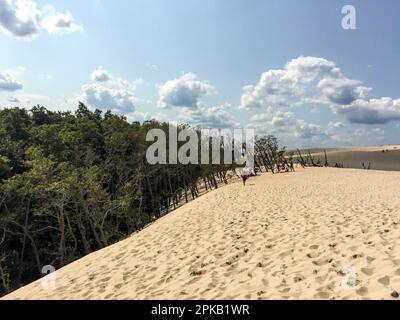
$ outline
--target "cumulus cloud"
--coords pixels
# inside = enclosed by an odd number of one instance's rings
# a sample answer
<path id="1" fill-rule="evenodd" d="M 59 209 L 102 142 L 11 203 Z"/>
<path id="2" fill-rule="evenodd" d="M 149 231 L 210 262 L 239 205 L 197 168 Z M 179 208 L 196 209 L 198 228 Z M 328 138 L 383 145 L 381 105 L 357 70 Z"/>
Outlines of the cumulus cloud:
<path id="1" fill-rule="evenodd" d="M 141 122 L 157 118 L 156 116 L 154 117 L 153 117 L 148 113 L 147 112 L 133 111 L 134 112 L 129 112 L 125 114 L 126 118 L 131 122 Z"/>
<path id="2" fill-rule="evenodd" d="M 83 101 L 96 108 L 103 109 L 112 109 L 120 111 L 131 111 L 135 110 L 135 102 L 136 100 L 134 94 L 128 90 L 124 89 L 117 89 L 106 87 L 102 85 L 98 84 L 86 84 L 81 87 L 83 92 L 82 97 Z"/>
<path id="3" fill-rule="evenodd" d="M 42 9 L 38 8 L 37 4 L 35 0 L 0 0 L 0 25 L 2 30 L 7 34 L 13 37 L 20 39 L 30 40 L 34 38 L 42 31 L 46 31 L 50 34 L 66 34 L 82 30 L 82 27 L 75 22 L 71 13 L 67 11 L 64 13 L 58 12 L 51 6 L 46 6 Z"/>
<path id="4" fill-rule="evenodd" d="M 386 97 L 372 99 L 368 97 L 371 88 L 364 86 L 360 81 L 347 78 L 334 62 L 322 58 L 301 56 L 288 62 L 283 69 L 265 71 L 256 85 L 248 85 L 244 87 L 240 108 L 245 109 L 267 108 L 278 110 L 284 107 L 310 105 L 315 109 L 315 105 L 327 105 L 336 113 L 345 115 L 351 123 L 366 124 L 381 124 L 400 119 L 400 100 Z"/>
<path id="5" fill-rule="evenodd" d="M 329 138 L 329 137 L 325 131 L 324 131 L 320 125 L 315 124 L 311 123 L 307 123 L 306 121 L 302 120 L 297 120 L 296 126 L 295 129 L 295 136 L 300 138 L 303 139 L 307 139 L 315 137 L 322 137 Z"/>
<path id="6" fill-rule="evenodd" d="M 199 106 L 195 109 L 191 108 L 183 108 L 183 109 L 178 117 L 180 120 L 191 124 L 200 126 L 204 128 L 224 128 L 233 127 L 234 123 L 230 114 L 227 110 L 231 107 L 228 105 L 223 105 L 211 107 Z"/>
<path id="7" fill-rule="evenodd" d="M 40 32 L 41 28 L 41 13 L 37 6 L 36 1 L 22 0 L 0 0 L 0 24 L 3 30 L 7 33 L 18 38 L 32 38 Z"/>
<path id="8" fill-rule="evenodd" d="M 162 85 L 159 86 L 159 97 L 158 106 L 162 108 L 172 108 L 179 109 L 179 120 L 190 124 L 200 126 L 204 128 L 216 128 L 231 127 L 233 123 L 231 116 L 227 111 L 231 106 L 227 104 L 219 106 L 208 107 L 202 104 L 201 99 L 207 95 L 214 93 L 216 89 L 206 81 L 198 80 L 196 73 L 189 72 L 177 78 L 167 81 Z"/>
<path id="9" fill-rule="evenodd" d="M 91 78 L 95 83 L 84 84 L 82 87 L 82 93 L 79 98 L 82 101 L 95 108 L 105 110 L 109 109 L 119 113 L 131 114 L 132 117 L 140 115 L 135 111 L 136 105 L 139 99 L 135 95 L 135 89 L 138 84 L 142 83 L 141 79 L 132 82 L 119 78 L 113 80 L 113 75 L 100 66 L 91 74 Z"/>
<path id="10" fill-rule="evenodd" d="M 176 107 L 197 108 L 201 98 L 213 92 L 214 92 L 215 88 L 206 81 L 197 80 L 197 75 L 193 73 L 187 73 L 176 79 L 169 80 L 159 87 L 159 100 L 158 105 L 163 108 L 170 107 Z"/>
<path id="11" fill-rule="evenodd" d="M 102 82 L 111 80 L 112 79 L 112 75 L 106 70 L 101 66 L 100 66 L 94 70 L 91 75 L 91 79 L 94 81 Z"/>
<path id="12" fill-rule="evenodd" d="M 384 124 L 394 120 L 400 120 L 400 99 L 395 100 L 391 98 L 387 97 L 382 97 L 384 98 L 365 100 L 359 99 L 354 101 L 350 105 L 334 106 L 333 109 L 337 113 L 346 115 L 349 120 L 353 123 L 370 124 Z"/>
<path id="13" fill-rule="evenodd" d="M 0 73 L 0 91 L 15 91 L 23 88 L 23 85 L 17 81 L 8 73 Z"/>
<path id="14" fill-rule="evenodd" d="M 286 112 L 278 111 L 274 113 L 264 113 L 258 114 L 250 118 L 250 122 L 249 126 L 254 127 L 258 131 L 266 132 L 289 138 L 304 139 L 304 140 L 309 139 L 313 140 L 320 139 L 329 139 L 329 133 L 325 130 L 320 125 L 309 123 L 302 119 L 296 119 L 292 112 Z"/>
<path id="15" fill-rule="evenodd" d="M 371 127 L 363 125 L 353 125 L 349 126 L 339 121 L 331 121 L 326 125 L 311 123 L 305 120 L 296 118 L 294 113 L 287 111 L 276 111 L 270 110 L 269 112 L 261 113 L 251 117 L 247 127 L 256 129 L 257 134 L 261 135 L 268 134 L 272 134 L 278 137 L 283 144 L 287 144 L 292 147 L 328 146 L 349 145 L 359 145 L 372 144 L 379 144 L 385 139 L 385 132 L 382 128 L 376 127 Z"/>
<path id="16" fill-rule="evenodd" d="M 365 98 L 370 89 L 361 85 L 360 81 L 348 79 L 336 65 L 334 62 L 322 58 L 314 57 L 305 57 L 301 56 L 288 62 L 284 69 L 274 70 L 269 70 L 263 73 L 259 81 L 256 85 L 248 85 L 243 88 L 244 92 L 241 99 L 241 108 L 248 109 L 273 106 L 274 107 L 285 107 L 306 104 L 342 104 L 346 105 L 351 103 L 357 99 Z"/>
<path id="17" fill-rule="evenodd" d="M 75 32 L 83 30 L 82 26 L 76 23 L 71 13 L 67 11 L 65 13 L 57 12 L 52 6 L 46 6 L 44 12 L 44 16 L 41 23 L 43 28 L 50 34 L 57 35 L 69 34 Z"/>
<path id="18" fill-rule="evenodd" d="M 231 107 L 229 104 L 209 107 L 203 105 L 201 99 L 207 95 L 214 93 L 216 91 L 215 87 L 210 84 L 206 81 L 198 80 L 196 73 L 189 72 L 177 78 L 167 81 L 162 85 L 159 86 L 159 95 L 158 106 L 162 108 L 172 108 L 179 109 L 179 114 L 178 119 L 189 124 L 203 127 L 204 128 L 217 128 L 230 127 L 234 124 L 231 116 L 227 110 Z"/>

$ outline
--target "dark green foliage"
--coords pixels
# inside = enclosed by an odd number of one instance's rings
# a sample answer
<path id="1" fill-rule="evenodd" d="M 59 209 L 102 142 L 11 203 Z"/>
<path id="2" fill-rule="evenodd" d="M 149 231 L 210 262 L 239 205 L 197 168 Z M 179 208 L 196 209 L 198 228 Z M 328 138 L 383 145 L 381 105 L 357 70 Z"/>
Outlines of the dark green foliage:
<path id="1" fill-rule="evenodd" d="M 149 165 L 146 160 L 146 150 L 151 143 L 146 141 L 146 135 L 149 129 L 160 128 L 167 132 L 169 124 L 152 121 L 130 123 L 123 117 L 107 112 L 103 115 L 99 110 L 92 112 L 82 103 L 74 114 L 48 111 L 43 106 L 37 106 L 28 111 L 18 108 L 0 110 L 0 296 L 7 293 L 40 277 L 43 265 L 52 265 L 59 268 L 89 253 L 118 241 L 181 204 L 197 197 L 202 192 L 228 182 L 227 170 L 233 169 L 232 165 Z M 256 140 L 256 164 L 259 169 L 278 170 L 283 161 L 284 149 L 279 149 L 276 138 L 268 136 Z M 177 126 L 179 131 L 188 126 Z"/>
<path id="2" fill-rule="evenodd" d="M 168 133 L 168 124 L 151 121 L 129 124 L 125 118 L 108 112 L 104 116 L 97 110 L 93 112 L 81 103 L 75 114 L 51 112 L 38 105 L 29 111 L 18 108 L 0 110 L 0 296 L 40 277 L 42 265 L 52 265 L 58 268 L 89 253 L 113 243 L 142 228 L 152 220 L 167 212 L 172 208 L 199 195 L 198 185 L 204 183 L 207 189 L 217 187 L 219 182 L 226 183 L 227 168 L 223 166 L 175 165 L 148 165 L 145 159 L 146 149 L 150 143 L 145 140 L 148 130 L 152 128 L 162 128 Z"/>

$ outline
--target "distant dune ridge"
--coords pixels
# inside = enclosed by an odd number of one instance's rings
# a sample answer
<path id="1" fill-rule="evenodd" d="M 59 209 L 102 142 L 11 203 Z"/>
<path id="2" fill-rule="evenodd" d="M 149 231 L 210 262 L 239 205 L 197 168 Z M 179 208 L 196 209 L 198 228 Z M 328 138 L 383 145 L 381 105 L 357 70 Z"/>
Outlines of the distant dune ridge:
<path id="1" fill-rule="evenodd" d="M 245 188 L 239 181 L 211 192 L 183 206 L 123 241 L 87 256 L 57 271 L 54 289 L 43 289 L 41 279 L 10 294 L 4 299 L 396 299 L 400 290 L 400 172 L 325 168 L 305 168 L 292 173 L 268 174 L 251 178 Z"/>
<path id="2" fill-rule="evenodd" d="M 333 166 L 337 163 L 343 164 L 345 168 L 354 168 L 361 169 L 363 162 L 366 168 L 371 163 L 371 169 L 377 170 L 400 171 L 400 146 L 395 145 L 395 146 L 364 147 L 334 148 L 326 149 L 329 165 Z M 311 149 L 310 151 L 312 155 L 317 161 L 319 158 L 323 165 L 325 159 L 324 154 L 324 149 Z M 309 150 L 308 149 L 301 151 L 305 153 Z"/>

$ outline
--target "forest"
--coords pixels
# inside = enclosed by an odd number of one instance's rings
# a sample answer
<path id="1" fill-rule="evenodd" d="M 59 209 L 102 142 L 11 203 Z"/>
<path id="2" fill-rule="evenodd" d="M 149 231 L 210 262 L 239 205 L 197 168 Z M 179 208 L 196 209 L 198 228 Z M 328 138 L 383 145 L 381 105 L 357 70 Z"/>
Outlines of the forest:
<path id="1" fill-rule="evenodd" d="M 146 142 L 146 133 L 153 128 L 168 129 L 169 124 L 155 121 L 129 123 L 125 117 L 98 110 L 92 111 L 81 102 L 75 112 L 52 112 L 39 105 L 28 110 L 21 108 L 8 108 L 0 110 L 0 296 L 8 293 L 41 277 L 43 265 L 52 265 L 57 269 L 94 251 L 114 243 L 143 228 L 149 223 L 180 205 L 197 197 L 203 192 L 227 183 L 234 169 L 232 165 L 172 165 L 148 164 L 145 155 L 150 142 Z M 274 171 L 290 166 L 284 155 L 285 149 L 279 147 L 277 139 L 271 135 L 255 139 L 255 164 L 259 171 Z M 189 126 L 181 125 L 178 130 Z"/>

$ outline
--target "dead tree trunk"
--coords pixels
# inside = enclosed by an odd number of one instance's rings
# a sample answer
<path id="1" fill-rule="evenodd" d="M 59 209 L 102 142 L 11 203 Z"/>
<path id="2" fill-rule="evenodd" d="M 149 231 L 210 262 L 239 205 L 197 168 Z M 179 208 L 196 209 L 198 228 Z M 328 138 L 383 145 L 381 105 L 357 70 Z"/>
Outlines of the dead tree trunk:
<path id="1" fill-rule="evenodd" d="M 306 163 L 303 157 L 302 156 L 301 152 L 298 148 L 297 151 L 299 155 L 299 159 L 300 163 L 303 168 L 306 166 Z"/>
<path id="2" fill-rule="evenodd" d="M 326 150 L 324 150 L 325 161 L 324 166 L 327 167 L 329 166 L 327 155 Z"/>

